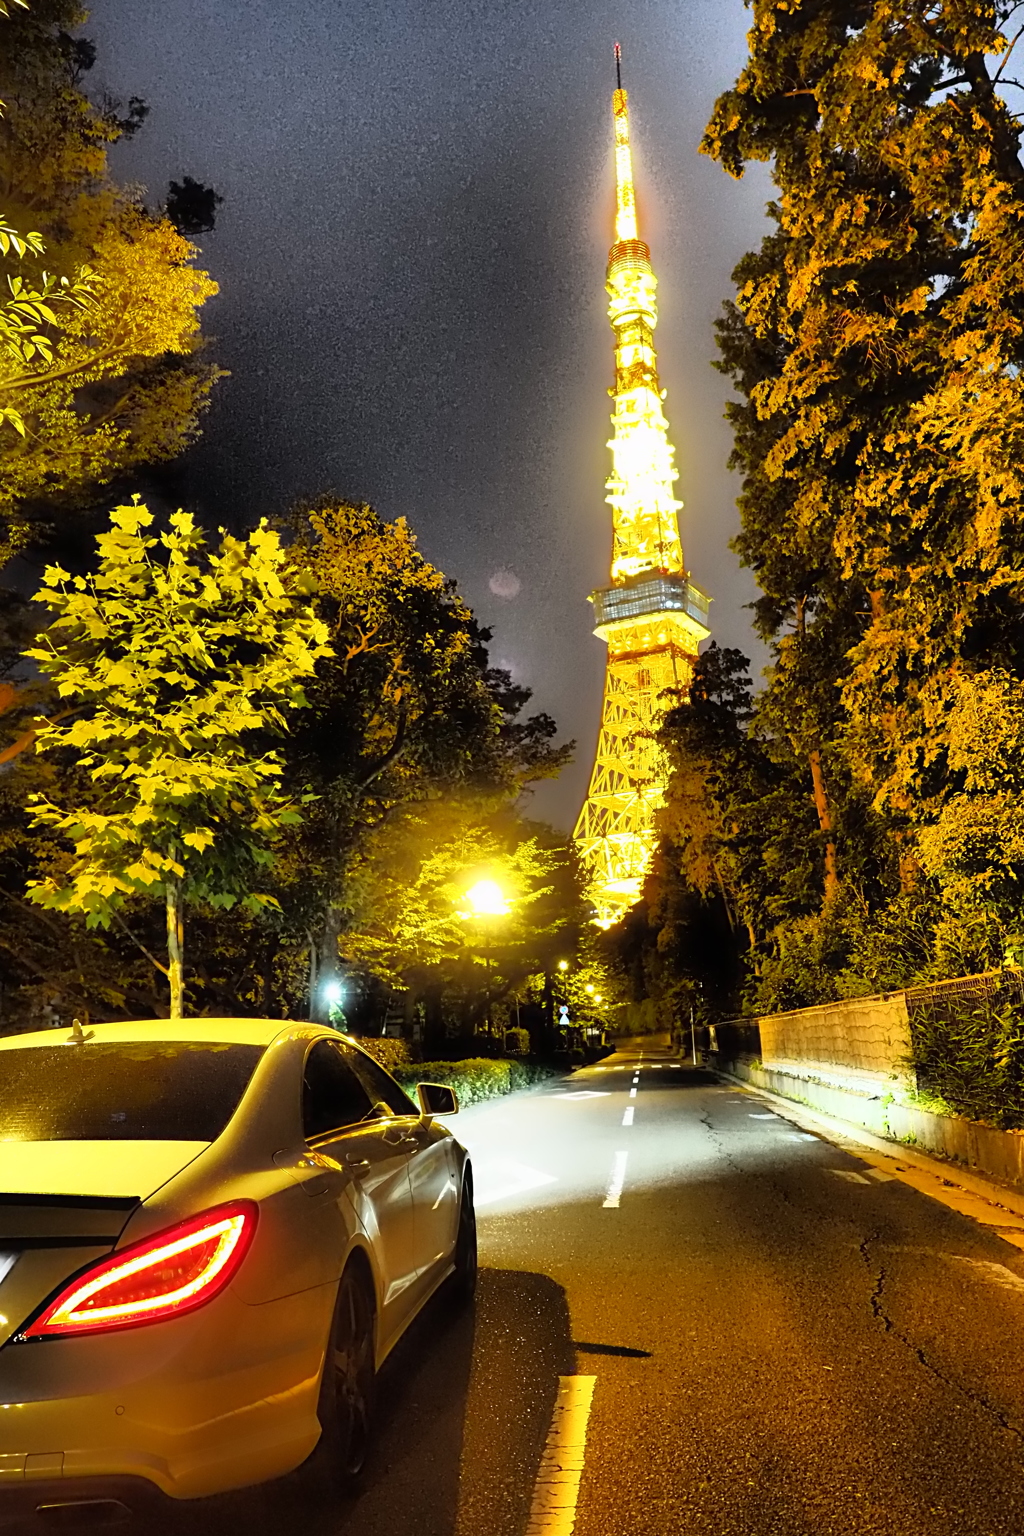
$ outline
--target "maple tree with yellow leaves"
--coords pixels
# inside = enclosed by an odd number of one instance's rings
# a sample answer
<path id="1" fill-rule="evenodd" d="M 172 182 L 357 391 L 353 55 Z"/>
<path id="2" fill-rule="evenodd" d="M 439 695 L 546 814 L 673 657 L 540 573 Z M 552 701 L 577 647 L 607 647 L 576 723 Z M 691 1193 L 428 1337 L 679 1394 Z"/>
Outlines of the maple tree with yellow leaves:
<path id="1" fill-rule="evenodd" d="M 37 0 L 30 8 L 8 9 L 0 68 L 0 203 L 9 240 L 0 251 L 0 279 L 8 289 L 7 324 L 0 328 L 0 555 L 12 553 L 67 511 L 89 506 L 99 487 L 137 466 L 174 456 L 191 438 L 218 370 L 202 358 L 198 311 L 218 286 L 194 265 L 195 249 L 164 215 L 150 213 L 137 198 L 110 182 L 107 150 L 146 115 L 143 103 L 131 101 L 126 114 L 108 99 L 93 102 L 81 84 L 94 56 L 90 43 L 74 35 L 86 15 L 72 0 Z"/>

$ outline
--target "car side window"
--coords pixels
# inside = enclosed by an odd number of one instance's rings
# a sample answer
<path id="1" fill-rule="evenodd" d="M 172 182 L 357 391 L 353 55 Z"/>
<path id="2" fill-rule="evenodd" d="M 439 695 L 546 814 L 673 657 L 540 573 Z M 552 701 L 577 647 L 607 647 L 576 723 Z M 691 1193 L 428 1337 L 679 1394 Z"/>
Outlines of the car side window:
<path id="1" fill-rule="evenodd" d="M 329 1040 L 320 1040 L 313 1045 L 306 1058 L 303 1086 L 303 1127 L 305 1139 L 309 1141 L 334 1131 L 339 1131 L 365 1120 L 372 1110 L 374 1102 L 352 1068 L 341 1048 Z"/>
<path id="2" fill-rule="evenodd" d="M 362 1052 L 351 1050 L 347 1054 L 355 1072 L 374 1103 L 379 1102 L 386 1104 L 393 1115 L 400 1116 L 420 1115 L 420 1111 L 398 1084 L 380 1065 Z"/>

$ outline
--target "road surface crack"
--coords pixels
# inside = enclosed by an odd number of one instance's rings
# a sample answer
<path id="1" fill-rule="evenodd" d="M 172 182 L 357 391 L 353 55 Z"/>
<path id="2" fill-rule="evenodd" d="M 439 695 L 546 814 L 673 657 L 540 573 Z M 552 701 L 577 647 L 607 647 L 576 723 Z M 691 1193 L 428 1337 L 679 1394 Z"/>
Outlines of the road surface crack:
<path id="1" fill-rule="evenodd" d="M 710 1119 L 710 1109 L 704 1108 L 699 1117 L 715 1144 L 719 1154 L 732 1169 L 746 1179 L 755 1178 L 772 1190 L 784 1204 L 803 1217 L 812 1215 L 820 1220 L 821 1213 L 808 1211 L 803 1203 L 794 1201 L 788 1189 L 776 1179 L 759 1169 L 752 1169 L 748 1166 L 744 1166 L 727 1148 L 721 1134 Z"/>
<path id="2" fill-rule="evenodd" d="M 880 1323 L 885 1333 L 890 1334 L 912 1354 L 920 1366 L 944 1386 L 956 1392 L 973 1405 L 980 1408 L 1020 1442 L 1024 1444 L 1024 1430 L 1010 1419 L 1005 1412 L 982 1393 L 949 1376 L 928 1358 L 923 1348 L 915 1343 L 896 1323 L 886 1309 L 884 1298 L 888 1273 L 883 1263 L 874 1264 L 869 1249 L 880 1240 L 881 1233 L 877 1230 L 859 1243 L 859 1251 L 872 1282 L 869 1300 L 873 1317 Z"/>

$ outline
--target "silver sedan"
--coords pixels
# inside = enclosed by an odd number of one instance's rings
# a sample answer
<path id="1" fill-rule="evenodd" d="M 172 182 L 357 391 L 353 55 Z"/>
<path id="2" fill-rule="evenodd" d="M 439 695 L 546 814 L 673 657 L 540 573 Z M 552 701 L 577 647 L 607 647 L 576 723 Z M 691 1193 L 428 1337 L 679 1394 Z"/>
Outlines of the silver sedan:
<path id="1" fill-rule="evenodd" d="M 476 1283 L 476 1237 L 471 1171 L 466 1152 L 436 1117 L 458 1109 L 451 1089 L 421 1084 L 416 1104 L 375 1060 L 330 1029 L 281 1021 L 205 1019 L 104 1025 L 0 1039 L 0 1526 L 38 1510 L 51 1516 L 113 1518 L 166 1500 L 186 1500 L 271 1479 L 303 1466 L 339 1485 L 359 1472 L 366 1454 L 376 1371 L 417 1314 L 442 1285 L 468 1301 Z"/>

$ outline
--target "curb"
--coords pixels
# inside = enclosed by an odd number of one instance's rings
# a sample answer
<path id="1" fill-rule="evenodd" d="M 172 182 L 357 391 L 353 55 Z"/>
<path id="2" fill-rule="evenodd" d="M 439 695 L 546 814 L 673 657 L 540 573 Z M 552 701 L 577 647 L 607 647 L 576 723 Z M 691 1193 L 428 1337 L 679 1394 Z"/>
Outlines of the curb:
<path id="1" fill-rule="evenodd" d="M 772 1104 L 787 1119 L 824 1132 L 829 1140 L 866 1147 L 936 1177 L 942 1184 L 955 1186 L 992 1204 L 1024 1217 L 1024 1194 L 964 1170 L 960 1164 L 908 1148 L 902 1143 L 882 1138 L 853 1123 L 840 1120 L 751 1084 L 721 1069 L 714 1069 L 719 1077 L 749 1094 Z"/>

